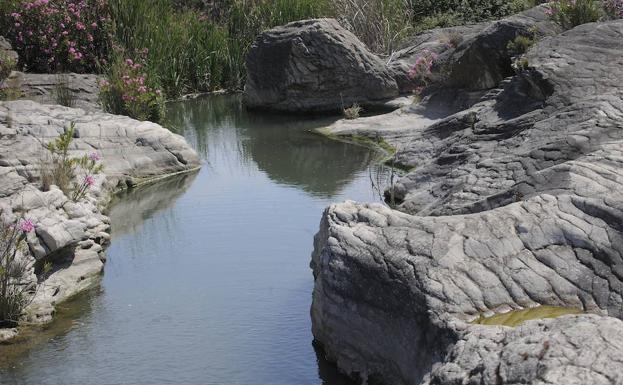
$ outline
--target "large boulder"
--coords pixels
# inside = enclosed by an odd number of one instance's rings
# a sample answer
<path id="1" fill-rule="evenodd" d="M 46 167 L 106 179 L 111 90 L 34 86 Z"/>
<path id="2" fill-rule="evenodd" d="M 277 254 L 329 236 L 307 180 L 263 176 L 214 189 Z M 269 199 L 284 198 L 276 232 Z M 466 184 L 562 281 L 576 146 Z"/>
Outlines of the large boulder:
<path id="1" fill-rule="evenodd" d="M 397 84 L 383 61 L 368 50 L 352 33 L 341 27 L 335 19 L 315 19 L 295 22 L 263 32 L 252 46 L 246 60 L 247 72 L 244 100 L 248 107 L 291 112 L 308 112 L 337 111 L 356 103 L 364 106 L 382 103 L 398 96 Z"/>
<path id="2" fill-rule="evenodd" d="M 396 384 L 622 384 L 623 350 L 623 258 L 623 65 L 623 20 L 584 25 L 538 42 L 525 56 L 529 66 L 503 82 L 469 109 L 436 117 L 426 104 L 383 116 L 338 123 L 326 130 L 333 135 L 366 135 L 380 138 L 399 149 L 394 160 L 410 170 L 388 191 L 398 210 L 379 204 L 344 203 L 333 205 L 325 212 L 316 238 L 312 264 L 315 280 L 312 310 L 313 334 L 341 369 L 354 376 Z M 469 323 L 483 317 L 546 305 L 581 310 L 598 315 L 567 316 L 553 321 L 528 322 L 515 330 L 507 326 L 485 326 Z"/>

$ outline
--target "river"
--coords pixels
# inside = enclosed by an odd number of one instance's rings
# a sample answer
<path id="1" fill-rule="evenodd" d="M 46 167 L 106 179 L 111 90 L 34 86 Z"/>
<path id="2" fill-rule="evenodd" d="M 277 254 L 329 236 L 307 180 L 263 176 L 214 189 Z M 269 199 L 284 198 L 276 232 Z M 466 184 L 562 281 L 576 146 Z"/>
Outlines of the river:
<path id="1" fill-rule="evenodd" d="M 379 154 L 369 149 L 327 139 L 307 130 L 328 124 L 331 120 L 249 113 L 242 107 L 239 96 L 213 96 L 169 105 L 169 125 L 185 136 L 205 162 L 199 173 L 175 177 L 119 195 L 110 210 L 113 233 L 101 285 L 61 306 L 56 320 L 45 328 L 27 333 L 16 345 L 0 346 L 0 384 L 10 385 L 212 384 L 217 385 L 342 385 L 351 384 L 318 354 L 312 344 L 310 309 L 313 279 L 309 264 L 315 234 L 324 208 L 331 203 L 344 200 L 379 201 L 379 195 L 370 180 L 386 180 L 388 171 L 378 164 Z"/>

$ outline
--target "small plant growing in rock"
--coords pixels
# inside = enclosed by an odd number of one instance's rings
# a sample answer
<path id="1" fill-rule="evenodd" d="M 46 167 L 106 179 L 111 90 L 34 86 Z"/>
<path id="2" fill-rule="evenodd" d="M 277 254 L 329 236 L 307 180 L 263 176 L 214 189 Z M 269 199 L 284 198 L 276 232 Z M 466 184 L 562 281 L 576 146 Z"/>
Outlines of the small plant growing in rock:
<path id="1" fill-rule="evenodd" d="M 525 54 L 531 46 L 535 44 L 535 39 L 534 35 L 532 36 L 518 35 L 515 39 L 511 41 L 507 44 L 507 48 L 511 56 L 519 56 Z"/>
<path id="2" fill-rule="evenodd" d="M 69 87 L 69 77 L 65 74 L 58 74 L 56 84 L 54 85 L 54 89 L 53 94 L 57 103 L 60 105 L 68 107 L 73 107 L 75 104 L 75 97 L 70 88 Z"/>
<path id="3" fill-rule="evenodd" d="M 463 40 L 463 35 L 462 35 L 457 31 L 451 31 L 447 33 L 446 34 L 443 40 L 448 47 L 452 48 L 456 48 Z"/>
<path id="4" fill-rule="evenodd" d="M 530 66 L 529 61 L 526 57 L 520 57 L 516 59 L 515 59 L 513 63 L 512 64 L 513 69 L 518 73 L 529 69 Z"/>
<path id="5" fill-rule="evenodd" d="M 433 67 L 438 57 L 437 54 L 428 50 L 424 50 L 416 59 L 414 64 L 407 74 L 412 80 L 414 84 L 414 93 L 419 96 L 429 84 L 431 80 L 432 72 Z"/>
<path id="6" fill-rule="evenodd" d="M 546 12 L 549 18 L 565 29 L 571 29 L 579 25 L 599 21 L 603 15 L 603 11 L 602 4 L 596 0 L 555 0 L 549 2 Z"/>
<path id="7" fill-rule="evenodd" d="M 47 191 L 52 184 L 57 186 L 71 199 L 76 202 L 84 198 L 89 188 L 95 184 L 95 175 L 100 174 L 104 166 L 99 163 L 101 159 L 99 154 L 95 152 L 78 158 L 73 158 L 69 156 L 69 150 L 75 131 L 75 124 L 72 122 L 68 130 L 52 142 L 48 144 L 47 148 L 52 154 L 51 168 L 46 167 L 42 167 L 42 188 Z M 80 170 L 82 175 L 77 175 Z"/>
<path id="8" fill-rule="evenodd" d="M 343 115 L 344 115 L 346 119 L 354 119 L 359 118 L 361 113 L 364 110 L 361 106 L 356 103 L 350 107 L 343 109 Z"/>
<path id="9" fill-rule="evenodd" d="M 18 219 L 17 223 L 8 223 L 0 214 L 0 327 L 11 327 L 15 326 L 23 310 L 28 304 L 27 292 L 31 289 L 31 283 L 24 278 L 30 266 L 28 262 L 24 257 L 28 249 L 26 241 L 27 234 L 34 231 L 36 226 L 31 220 L 23 218 Z"/>
<path id="10" fill-rule="evenodd" d="M 9 75 L 16 67 L 16 61 L 12 58 L 5 54 L 0 52 L 0 82 L 9 76 Z"/>
<path id="11" fill-rule="evenodd" d="M 118 59 L 111 65 L 109 70 L 108 79 L 100 82 L 100 98 L 105 109 L 110 113 L 125 115 L 138 120 L 149 120 L 157 122 L 162 120 L 164 116 L 164 97 L 160 89 L 150 86 L 150 80 L 144 69 L 145 56 L 141 56 L 140 63 L 128 58 L 123 60 Z M 143 55 L 148 54 L 145 51 Z"/>

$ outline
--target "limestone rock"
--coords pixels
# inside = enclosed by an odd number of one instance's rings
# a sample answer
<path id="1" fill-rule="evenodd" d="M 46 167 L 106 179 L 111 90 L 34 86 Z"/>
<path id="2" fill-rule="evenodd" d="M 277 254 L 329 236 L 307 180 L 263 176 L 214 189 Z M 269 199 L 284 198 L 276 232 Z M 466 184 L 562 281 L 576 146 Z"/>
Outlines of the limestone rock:
<path id="1" fill-rule="evenodd" d="M 59 104 L 59 101 L 69 104 L 70 107 L 75 107 L 90 111 L 101 111 L 102 109 L 99 100 L 99 82 L 102 78 L 101 76 L 92 74 L 77 74 L 73 73 L 61 74 L 42 74 L 26 73 L 15 71 L 4 81 L 3 86 L 13 88 L 21 93 L 21 98 L 35 101 L 44 104 Z M 59 93 L 67 96 L 61 97 L 60 98 Z"/>
<path id="2" fill-rule="evenodd" d="M 251 48 L 246 60 L 247 72 L 244 99 L 248 107 L 293 112 L 341 111 L 345 107 L 349 107 L 354 103 L 365 105 L 381 103 L 398 96 L 398 89 L 395 81 L 382 60 L 370 52 L 352 33 L 341 27 L 335 19 L 314 19 L 295 22 L 266 31 L 259 36 Z"/>
<path id="3" fill-rule="evenodd" d="M 382 139 L 399 148 L 395 161 L 412 168 L 393 188 L 400 212 L 379 204 L 342 203 L 330 206 L 323 216 L 312 259 L 315 281 L 312 310 L 313 334 L 341 369 L 357 377 L 395 384 L 520 384 L 621 383 L 622 354 L 623 316 L 623 200 L 621 171 L 623 167 L 623 20 L 584 25 L 541 41 L 526 54 L 530 67 L 505 80 L 467 110 L 435 115 L 435 109 L 426 103 L 381 117 L 363 118 L 327 128 L 328 133 L 366 135 Z M 470 325 L 474 318 L 547 304 L 577 308 L 600 315 L 567 317 L 552 321 L 529 322 L 516 329 Z"/>
<path id="4" fill-rule="evenodd" d="M 45 105 L 30 101 L 0 102 L 0 211 L 14 219 L 22 216 L 36 223 L 36 231 L 27 238 L 32 265 L 50 262 L 53 269 L 46 274 L 36 277 L 34 267 L 30 274 L 32 282 L 42 281 L 24 317 L 28 322 L 47 322 L 51 320 L 55 305 L 98 282 L 105 258 L 104 249 L 110 241 L 110 221 L 101 211 L 111 197 L 112 192 L 165 176 L 194 170 L 200 166 L 199 157 L 183 138 L 154 123 L 137 121 L 126 117 L 53 105 Z M 94 152 L 99 153 L 104 168 L 86 197 L 78 202 L 73 202 L 55 186 L 44 192 L 39 190 L 42 167 L 49 167 L 50 153 L 44 146 L 55 139 L 68 128 L 72 121 L 75 125 L 75 133 L 70 149 L 70 156 L 77 157 Z"/>

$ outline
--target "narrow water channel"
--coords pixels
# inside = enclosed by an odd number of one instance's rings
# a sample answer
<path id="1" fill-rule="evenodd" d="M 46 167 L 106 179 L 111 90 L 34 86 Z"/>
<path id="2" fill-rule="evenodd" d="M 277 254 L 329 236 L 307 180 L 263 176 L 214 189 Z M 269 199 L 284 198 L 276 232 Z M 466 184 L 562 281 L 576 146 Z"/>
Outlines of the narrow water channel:
<path id="1" fill-rule="evenodd" d="M 171 123 L 197 150 L 206 163 L 199 173 L 172 178 L 119 196 L 110 213 L 113 229 L 113 237 L 101 286 L 63 305 L 56 321 L 14 346 L 0 346 L 0 385 L 86 385 L 149 384 L 280 385 L 311 384 L 342 385 L 350 383 L 317 355 L 312 344 L 309 312 L 313 282 L 309 264 L 313 240 L 323 209 L 332 202 L 345 200 L 376 201 L 380 199 L 370 181 L 384 178 L 387 171 L 377 164 L 378 154 L 368 149 L 329 140 L 307 131 L 331 121 L 247 113 L 236 96 L 218 96 L 171 104 L 169 116 Z"/>

